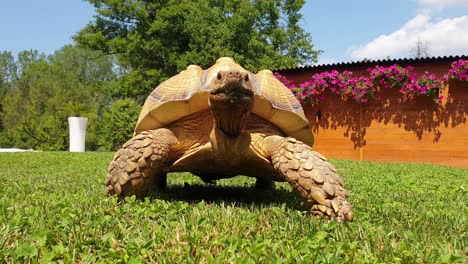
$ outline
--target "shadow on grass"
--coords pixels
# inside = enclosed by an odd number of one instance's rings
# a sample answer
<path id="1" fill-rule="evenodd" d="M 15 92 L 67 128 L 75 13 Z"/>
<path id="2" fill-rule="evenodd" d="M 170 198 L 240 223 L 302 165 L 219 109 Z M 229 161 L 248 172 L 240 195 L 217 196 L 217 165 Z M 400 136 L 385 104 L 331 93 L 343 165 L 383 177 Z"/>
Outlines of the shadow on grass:
<path id="1" fill-rule="evenodd" d="M 258 207 L 284 204 L 288 207 L 295 210 L 305 210 L 305 209 L 297 193 L 280 188 L 277 186 L 273 189 L 258 189 L 252 186 L 247 186 L 243 187 L 237 186 L 222 186 L 211 184 L 205 184 L 193 183 L 195 184 L 173 185 L 168 185 L 165 190 L 151 193 L 151 199 L 160 199 L 168 201 L 183 201 L 191 203 L 197 203 L 201 201 L 209 203 L 221 204 L 222 203 L 237 206 L 248 206 L 253 205 Z"/>

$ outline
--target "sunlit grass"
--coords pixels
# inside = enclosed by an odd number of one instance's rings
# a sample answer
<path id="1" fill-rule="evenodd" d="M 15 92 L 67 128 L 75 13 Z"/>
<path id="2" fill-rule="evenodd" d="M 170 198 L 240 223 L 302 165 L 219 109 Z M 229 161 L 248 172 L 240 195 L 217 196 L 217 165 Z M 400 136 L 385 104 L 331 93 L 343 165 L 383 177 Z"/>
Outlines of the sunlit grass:
<path id="1" fill-rule="evenodd" d="M 378 163 L 332 160 L 346 184 L 355 213 L 355 222 L 343 224 L 310 218 L 297 196 L 286 183 L 277 184 L 275 190 L 261 191 L 253 189 L 254 179 L 239 177 L 218 181 L 216 185 L 205 185 L 202 181 L 188 173 L 174 174 L 168 176 L 168 190 L 143 201 L 128 200 L 126 204 L 118 205 L 116 199 L 106 195 L 103 182 L 112 153 L 47 153 L 0 153 L 0 262 L 90 262 L 129 263 L 150 262 L 173 263 L 199 262 L 220 263 L 352 263 L 438 263 L 465 262 L 467 256 L 468 170 L 431 165 Z"/>

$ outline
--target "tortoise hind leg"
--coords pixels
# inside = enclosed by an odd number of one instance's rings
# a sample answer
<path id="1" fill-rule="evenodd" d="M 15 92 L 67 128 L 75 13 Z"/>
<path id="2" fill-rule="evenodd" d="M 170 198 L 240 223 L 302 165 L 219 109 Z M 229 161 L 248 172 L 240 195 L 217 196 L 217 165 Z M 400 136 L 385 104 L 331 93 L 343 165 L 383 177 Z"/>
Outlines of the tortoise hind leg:
<path id="1" fill-rule="evenodd" d="M 108 175 L 105 181 L 109 194 L 117 196 L 120 198 L 135 195 L 140 198 L 147 196 L 150 190 L 154 188 L 164 188 L 166 185 L 166 173 L 164 165 L 170 153 L 170 147 L 178 142 L 172 132 L 166 129 L 156 129 L 158 130 L 145 131 L 126 142 L 122 148 L 118 150 L 108 168 Z"/>
<path id="2" fill-rule="evenodd" d="M 345 190 L 343 181 L 338 175 L 335 168 L 320 154 L 314 151 L 307 145 L 293 138 L 285 138 L 278 136 L 271 136 L 266 138 L 264 142 L 272 161 L 274 167 L 299 193 L 305 201 L 306 206 L 310 208 L 310 212 L 314 215 L 324 215 L 341 222 L 349 220 L 353 220 L 353 214 L 351 206 L 347 199 L 349 193 Z"/>

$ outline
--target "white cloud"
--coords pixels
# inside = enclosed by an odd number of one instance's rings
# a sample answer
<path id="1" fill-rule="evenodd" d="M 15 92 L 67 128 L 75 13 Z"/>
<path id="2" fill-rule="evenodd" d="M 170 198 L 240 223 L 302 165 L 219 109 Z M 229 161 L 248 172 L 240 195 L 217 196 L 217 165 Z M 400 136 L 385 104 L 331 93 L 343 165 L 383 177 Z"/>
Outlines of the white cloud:
<path id="1" fill-rule="evenodd" d="M 440 11 L 446 8 L 453 7 L 468 6 L 468 0 L 418 0 L 419 4 L 425 14 L 426 13 L 433 11 Z"/>
<path id="2" fill-rule="evenodd" d="M 411 51 L 419 40 L 426 44 L 428 48 L 429 56 L 468 55 L 468 16 L 449 18 L 435 21 L 428 15 L 424 15 L 420 14 L 409 21 L 399 29 L 389 34 L 380 36 L 364 45 L 351 50 L 351 58 L 354 60 L 360 60 L 364 58 L 373 59 L 382 59 L 388 56 L 392 58 L 405 57 L 411 57 Z M 441 2 L 443 1 L 427 0 L 425 2 Z M 457 1 L 454 0 L 446 2 L 468 2 L 466 1 Z"/>

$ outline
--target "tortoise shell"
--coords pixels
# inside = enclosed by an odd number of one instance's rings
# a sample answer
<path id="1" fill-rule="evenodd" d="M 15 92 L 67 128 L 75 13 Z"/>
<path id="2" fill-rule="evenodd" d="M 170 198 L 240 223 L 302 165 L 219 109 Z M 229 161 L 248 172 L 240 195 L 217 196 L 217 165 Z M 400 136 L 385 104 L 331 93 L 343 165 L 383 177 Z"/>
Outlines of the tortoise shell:
<path id="1" fill-rule="evenodd" d="M 247 72 L 253 83 L 255 96 L 254 101 L 253 113 L 269 121 L 280 129 L 287 135 L 295 138 L 309 145 L 313 144 L 314 139 L 310 129 L 309 123 L 299 102 L 288 88 L 275 78 L 272 72 L 266 69 L 254 74 L 246 70 L 236 63 L 230 58 L 224 57 L 217 60 L 213 66 L 205 70 L 198 66 L 191 65 L 185 70 L 165 81 L 155 88 L 146 100 L 141 112 L 135 128 L 135 134 L 145 131 L 165 127 L 183 117 L 209 108 L 210 84 L 219 71 L 225 71 L 236 69 L 242 72 Z"/>

